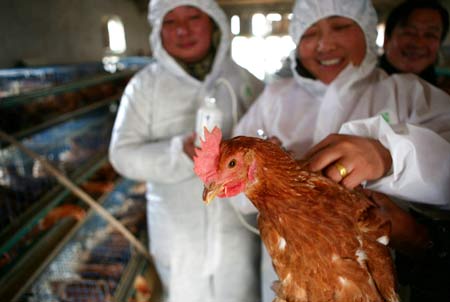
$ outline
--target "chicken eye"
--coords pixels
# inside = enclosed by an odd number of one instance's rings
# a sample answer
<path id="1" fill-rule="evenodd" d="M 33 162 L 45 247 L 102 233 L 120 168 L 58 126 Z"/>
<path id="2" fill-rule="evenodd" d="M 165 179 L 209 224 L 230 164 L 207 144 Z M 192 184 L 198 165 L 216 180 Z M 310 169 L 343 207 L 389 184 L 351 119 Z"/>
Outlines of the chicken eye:
<path id="1" fill-rule="evenodd" d="M 234 159 L 230 161 L 228 165 L 229 168 L 231 168 L 235 167 L 236 163 L 236 160 Z"/>

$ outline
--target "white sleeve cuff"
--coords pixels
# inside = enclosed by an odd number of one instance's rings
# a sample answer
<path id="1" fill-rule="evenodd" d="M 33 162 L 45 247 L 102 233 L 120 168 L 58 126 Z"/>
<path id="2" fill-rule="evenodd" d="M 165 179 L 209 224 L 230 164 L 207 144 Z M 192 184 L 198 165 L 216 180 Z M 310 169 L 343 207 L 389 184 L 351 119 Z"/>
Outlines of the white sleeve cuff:
<path id="1" fill-rule="evenodd" d="M 341 128 L 340 133 L 368 137 L 376 139 L 390 151 L 392 159 L 392 172 L 375 181 L 367 181 L 366 187 L 406 200 L 437 205 L 443 207 L 449 206 L 450 198 L 450 190 L 448 184 L 450 177 L 450 155 L 450 144 L 437 134 L 428 129 L 410 124 L 399 124 L 391 127 L 382 117 L 378 116 L 372 118 L 345 123 Z"/>

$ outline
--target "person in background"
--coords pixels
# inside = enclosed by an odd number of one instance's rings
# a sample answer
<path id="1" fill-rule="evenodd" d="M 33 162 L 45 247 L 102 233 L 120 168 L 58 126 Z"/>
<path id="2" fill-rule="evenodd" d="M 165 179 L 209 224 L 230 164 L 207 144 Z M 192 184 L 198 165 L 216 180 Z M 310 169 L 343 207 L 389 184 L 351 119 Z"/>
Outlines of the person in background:
<path id="1" fill-rule="evenodd" d="M 386 21 L 385 28 L 384 53 L 379 60 L 379 66 L 389 74 L 398 73 L 411 73 L 415 74 L 424 80 L 450 93 L 450 86 L 449 79 L 444 76 L 438 77 L 435 68 L 438 61 L 439 50 L 447 35 L 449 28 L 449 14 L 445 7 L 435 0 L 429 1 L 407 1 L 400 4 L 391 11 Z M 412 301 L 418 301 L 431 298 L 426 296 L 427 292 L 435 292 L 443 289 L 440 285 L 439 279 L 446 276 L 445 270 L 449 270 L 450 237 L 447 232 L 450 227 L 450 215 L 445 211 L 440 211 L 428 206 L 417 206 L 411 205 L 410 210 L 416 222 L 425 228 L 433 248 L 427 249 L 426 253 L 416 253 L 412 256 L 403 250 L 397 253 L 396 262 L 399 280 L 403 284 L 410 285 Z M 401 241 L 409 242 L 414 239 L 404 240 L 410 236 L 403 234 Z M 380 202 L 387 198 L 376 194 Z M 448 289 L 444 297 L 450 296 Z M 435 298 L 443 298 L 437 294 Z M 418 261 L 418 257 L 423 258 Z"/>
<path id="2" fill-rule="evenodd" d="M 279 80 L 269 85 L 241 120 L 233 134 L 255 136 L 260 128 L 270 137 L 276 137 L 287 150 L 296 158 L 305 160 L 310 170 L 318 171 L 351 190 L 363 186 L 370 198 L 378 203 L 394 226 L 390 245 L 411 255 L 417 253 L 426 254 L 430 245 L 428 234 L 415 219 L 386 196 L 405 201 L 405 206 L 422 204 L 446 214 L 450 214 L 450 97 L 444 92 L 413 75 L 405 74 L 388 75 L 377 66 L 376 30 L 377 16 L 370 0 L 296 0 L 289 32 L 297 46 L 291 54 L 293 78 Z M 411 293 L 423 301 L 448 301 L 448 257 L 441 262 L 443 266 L 430 281 L 436 282 L 433 287 L 420 293 L 425 287 L 412 289 Z M 245 211 L 245 204 L 241 202 L 240 210 Z M 271 286 L 263 283 L 263 289 Z M 412 240 L 402 242 L 406 237 Z"/>
<path id="3" fill-rule="evenodd" d="M 412 73 L 417 75 L 423 79 L 434 85 L 438 85 L 438 78 L 435 70 L 435 66 L 438 60 L 439 50 L 448 32 L 449 26 L 449 16 L 447 11 L 442 5 L 435 1 L 431 0 L 427 1 L 407 1 L 402 3 L 393 9 L 387 18 L 385 26 L 384 53 L 380 58 L 379 62 L 379 66 L 389 74 L 396 73 Z"/>
<path id="4" fill-rule="evenodd" d="M 203 302 L 207 301 L 226 302 L 259 302 L 258 260 L 260 239 L 243 227 L 229 201 L 225 200 L 206 207 L 202 201 L 203 185 L 193 172 L 194 136 L 196 113 L 206 96 L 214 96 L 223 115 L 222 131 L 229 136 L 233 126 L 233 116 L 241 116 L 263 88 L 263 83 L 232 61 L 229 51 L 231 39 L 227 17 L 214 0 L 152 0 L 149 5 L 149 21 L 152 27 L 150 39 L 155 61 L 137 73 L 131 80 L 124 91 L 114 126 L 109 151 L 110 161 L 115 169 L 123 176 L 134 180 L 147 182 L 147 213 L 150 251 L 163 286 L 166 302 Z M 237 102 L 233 104 L 231 94 L 235 94 Z M 218 85 L 223 81 L 230 85 Z"/>

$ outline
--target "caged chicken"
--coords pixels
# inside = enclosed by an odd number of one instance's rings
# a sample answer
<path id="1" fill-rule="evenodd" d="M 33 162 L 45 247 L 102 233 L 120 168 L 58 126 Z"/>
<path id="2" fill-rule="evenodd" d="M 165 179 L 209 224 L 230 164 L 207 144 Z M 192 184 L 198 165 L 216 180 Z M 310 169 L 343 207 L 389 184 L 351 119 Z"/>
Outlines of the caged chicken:
<path id="1" fill-rule="evenodd" d="M 262 239 L 268 250 L 279 280 L 272 286 L 277 296 L 274 301 L 280 302 L 369 301 L 398 301 L 394 269 L 389 249 L 387 245 L 391 226 L 381 215 L 377 206 L 357 191 L 351 191 L 318 174 L 304 170 L 292 157 L 275 144 L 258 138 L 240 136 L 229 140 L 221 141 L 221 130 L 216 128 L 210 133 L 205 128 L 205 140 L 196 151 L 194 171 L 201 178 L 205 185 L 203 199 L 207 204 L 216 197 L 230 197 L 244 192 L 259 211 L 258 224 Z"/>

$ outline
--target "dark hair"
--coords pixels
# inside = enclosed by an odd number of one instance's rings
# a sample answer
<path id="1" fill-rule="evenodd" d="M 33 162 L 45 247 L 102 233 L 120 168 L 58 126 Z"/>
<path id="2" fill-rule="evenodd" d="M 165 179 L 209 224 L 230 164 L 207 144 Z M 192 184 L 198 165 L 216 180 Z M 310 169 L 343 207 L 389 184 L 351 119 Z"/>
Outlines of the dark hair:
<path id="1" fill-rule="evenodd" d="M 432 9 L 438 11 L 441 16 L 442 22 L 442 28 L 441 43 L 445 38 L 449 29 L 449 15 L 446 9 L 440 4 L 436 0 L 415 1 L 409 0 L 401 4 L 393 9 L 390 13 L 387 19 L 385 26 L 385 37 L 390 38 L 394 29 L 397 25 L 404 25 L 407 21 L 407 20 L 414 10 L 419 9 Z"/>

